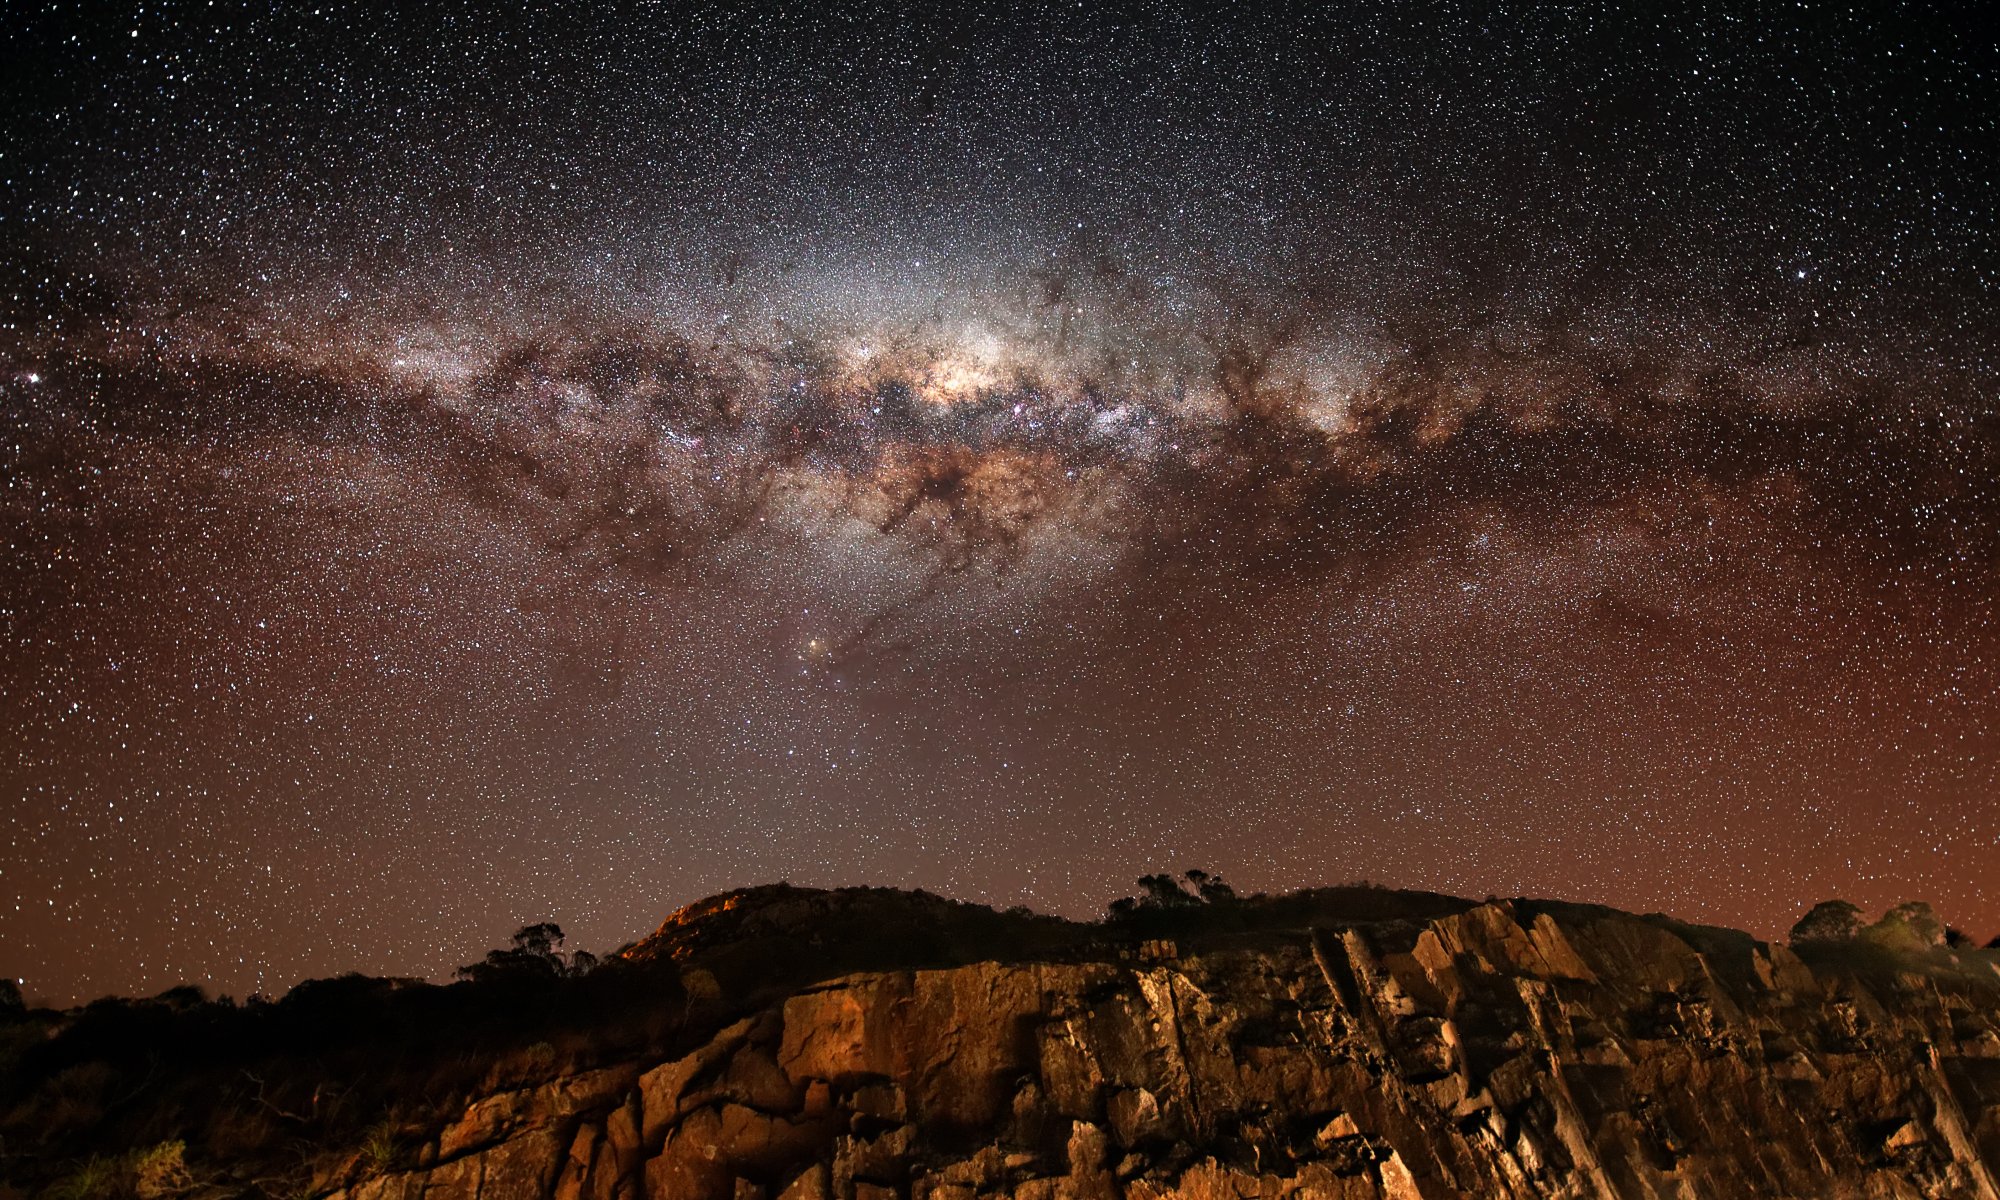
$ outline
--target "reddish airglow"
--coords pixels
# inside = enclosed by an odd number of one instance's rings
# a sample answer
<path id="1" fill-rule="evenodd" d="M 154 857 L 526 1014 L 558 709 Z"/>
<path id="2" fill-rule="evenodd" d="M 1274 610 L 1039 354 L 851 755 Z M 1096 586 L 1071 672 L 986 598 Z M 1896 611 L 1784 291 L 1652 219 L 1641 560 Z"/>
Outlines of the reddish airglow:
<path id="1" fill-rule="evenodd" d="M 1990 121 L 1990 46 L 1951 10 L 1698 5 L 1626 20 L 1548 4 L 1511 12 L 1090 6 L 326 6 L 294 21 L 238 7 L 32 6 L 0 24 L 10 78 L 0 268 L 0 972 L 61 1003 L 194 982 L 239 996 L 351 970 L 443 979 L 524 924 L 553 919 L 584 949 L 622 946 L 681 904 L 755 883 L 888 884 L 1087 916 L 1152 871 L 1207 867 L 1249 892 L 1368 879 L 1465 895 L 1555 895 L 1779 934 L 1816 900 L 1925 901 L 1982 940 L 2000 928 L 2000 429 Z"/>

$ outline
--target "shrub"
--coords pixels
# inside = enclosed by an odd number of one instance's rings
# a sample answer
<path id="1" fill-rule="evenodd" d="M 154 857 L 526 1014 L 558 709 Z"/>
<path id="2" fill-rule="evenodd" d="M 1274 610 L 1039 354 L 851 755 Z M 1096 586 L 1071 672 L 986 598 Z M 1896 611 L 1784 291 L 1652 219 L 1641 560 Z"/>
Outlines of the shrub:
<path id="1" fill-rule="evenodd" d="M 1850 902 L 1835 899 L 1822 902 L 1816 905 L 1792 927 L 1788 938 L 1792 945 L 1849 941 L 1859 936 L 1863 927 L 1860 908 Z"/>
<path id="2" fill-rule="evenodd" d="M 105 1200 L 117 1192 L 122 1181 L 121 1165 L 117 1159 L 93 1155 L 47 1188 L 42 1195 L 44 1200 Z"/>
<path id="3" fill-rule="evenodd" d="M 157 1200 L 176 1195 L 191 1188 L 194 1182 L 185 1162 L 185 1144 L 180 1140 L 158 1143 L 150 1148 L 132 1152 L 129 1169 L 133 1190 L 140 1200 Z"/>
<path id="4" fill-rule="evenodd" d="M 391 1119 L 384 1119 L 369 1127 L 359 1147 L 363 1159 L 374 1172 L 384 1171 L 395 1165 L 400 1146 L 398 1124 Z"/>
<path id="5" fill-rule="evenodd" d="M 550 1042 L 541 1041 L 530 1044 L 523 1052 L 524 1061 L 529 1070 L 539 1072 L 548 1070 L 554 1066 L 558 1058 L 557 1050 Z"/>
<path id="6" fill-rule="evenodd" d="M 1869 936 L 1890 946 L 1903 949 L 1936 947 L 1944 944 L 1945 928 L 1928 903 L 1912 900 L 1889 909 L 1878 922 L 1867 931 Z"/>

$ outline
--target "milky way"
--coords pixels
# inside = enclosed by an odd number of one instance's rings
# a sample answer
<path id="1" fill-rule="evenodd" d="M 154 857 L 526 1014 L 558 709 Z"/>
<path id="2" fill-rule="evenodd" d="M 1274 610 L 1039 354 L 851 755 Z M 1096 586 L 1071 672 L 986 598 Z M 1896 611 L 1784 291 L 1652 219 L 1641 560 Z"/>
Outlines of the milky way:
<path id="1" fill-rule="evenodd" d="M 1992 44 L 1946 17 L 1713 7 L 1672 19 L 1621 10 L 1205 16 L 1175 7 L 971 10 L 914 21 L 881 11 L 390 12 L 326 5 L 32 9 L 8 19 L 0 190 L 0 831 L 0 966 L 52 1001 L 194 981 L 240 995 L 342 970 L 441 976 L 530 919 L 607 950 L 699 895 L 750 882 L 882 883 L 1087 915 L 1145 871 L 1201 865 L 1253 890 L 1367 879 L 1465 894 L 1558 895 L 1778 933 L 1816 899 L 1924 900 L 1983 938 L 2000 925 L 2000 471 Z"/>

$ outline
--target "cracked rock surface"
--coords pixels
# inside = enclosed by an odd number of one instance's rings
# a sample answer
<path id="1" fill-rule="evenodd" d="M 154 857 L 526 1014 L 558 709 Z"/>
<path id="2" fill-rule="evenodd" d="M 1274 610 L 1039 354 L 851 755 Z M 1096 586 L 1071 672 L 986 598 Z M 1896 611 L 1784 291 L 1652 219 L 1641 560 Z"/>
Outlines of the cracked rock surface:
<path id="1" fill-rule="evenodd" d="M 2000 1198 L 2000 976 L 1989 961 L 1946 979 L 1920 970 L 1871 977 L 1809 966 L 1790 950 L 1736 935 L 1597 909 L 1494 901 L 1414 920 L 1316 924 L 1181 949 L 1161 940 L 1119 953 L 845 974 L 804 985 L 757 1007 L 674 1059 L 617 1063 L 478 1098 L 421 1150 L 417 1168 L 319 1181 L 331 1200 L 887 1200 L 891 1197 L 1155 1198 L 1736 1197 Z"/>

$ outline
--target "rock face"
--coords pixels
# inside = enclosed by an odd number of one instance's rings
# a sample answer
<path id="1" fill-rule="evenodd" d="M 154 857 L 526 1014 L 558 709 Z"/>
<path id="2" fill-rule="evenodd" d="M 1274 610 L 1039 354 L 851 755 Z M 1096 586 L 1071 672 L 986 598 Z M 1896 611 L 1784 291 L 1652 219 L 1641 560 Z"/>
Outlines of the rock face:
<path id="1" fill-rule="evenodd" d="M 1426 921 L 1311 929 L 1177 957 L 1169 944 L 1121 961 L 1024 962 L 848 975 L 808 987 L 747 1015 L 677 1061 L 618 1064 L 479 1100 L 422 1151 L 423 1167 L 344 1183 L 337 1200 L 834 1200 L 1003 1196 L 1057 1198 L 1834 1197 L 2000 1197 L 2000 981 L 1952 989 L 1918 972 L 1866 986 L 1853 975 L 1816 974 L 1785 948 L 1681 932 L 1666 923 L 1593 910 L 1538 912 L 1497 901 Z"/>

